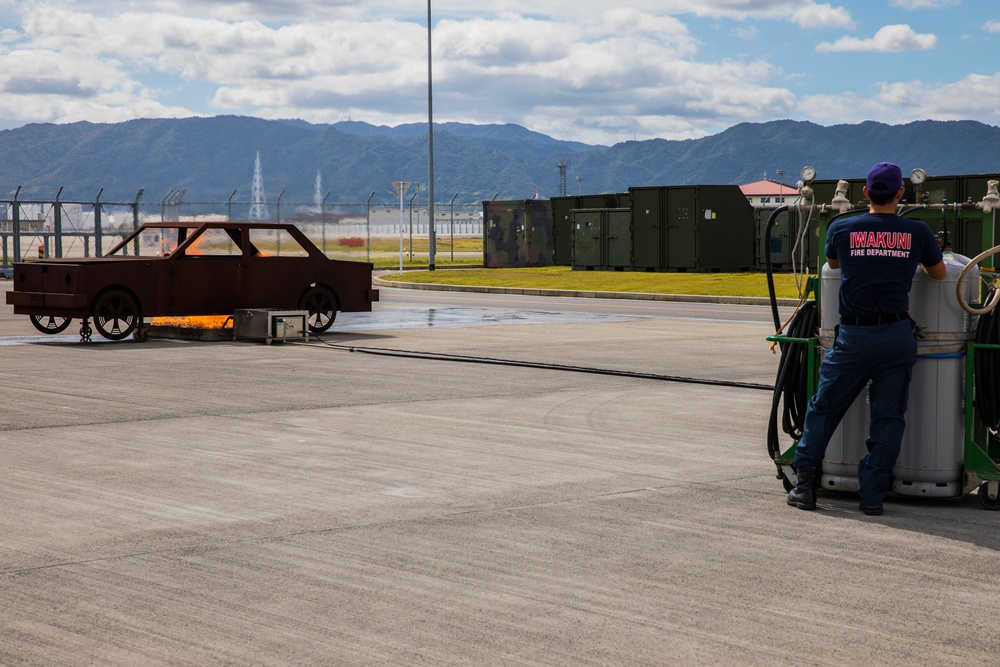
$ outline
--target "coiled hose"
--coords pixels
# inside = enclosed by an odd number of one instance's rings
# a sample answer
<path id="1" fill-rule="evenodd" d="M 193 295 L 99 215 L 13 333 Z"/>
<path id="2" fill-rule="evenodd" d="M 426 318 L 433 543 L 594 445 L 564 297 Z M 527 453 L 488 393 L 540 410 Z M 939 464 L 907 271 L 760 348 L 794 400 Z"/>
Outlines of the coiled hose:
<path id="1" fill-rule="evenodd" d="M 783 343 L 779 345 L 781 353 L 775 386 L 772 396 L 772 403 L 767 435 L 767 451 L 772 460 L 781 454 L 778 431 L 779 413 L 782 431 L 796 440 L 801 438 L 805 412 L 808 401 L 808 365 L 809 345 Z M 785 334 L 791 338 L 814 338 L 819 322 L 818 311 L 815 301 L 808 301 L 803 304 L 788 323 Z"/>

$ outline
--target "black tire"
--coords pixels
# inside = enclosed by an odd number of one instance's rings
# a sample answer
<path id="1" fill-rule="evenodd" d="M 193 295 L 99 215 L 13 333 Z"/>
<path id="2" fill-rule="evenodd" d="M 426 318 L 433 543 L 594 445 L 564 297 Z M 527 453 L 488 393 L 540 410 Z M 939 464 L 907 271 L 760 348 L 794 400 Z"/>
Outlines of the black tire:
<path id="1" fill-rule="evenodd" d="M 302 297 L 299 304 L 300 309 L 308 311 L 308 326 L 310 333 L 317 334 L 327 331 L 335 321 L 337 312 L 337 302 L 333 292 L 323 287 L 316 286 L 309 289 Z"/>
<path id="2" fill-rule="evenodd" d="M 100 296 L 95 304 L 92 315 L 95 327 L 102 336 L 110 340 L 121 340 L 128 337 L 142 321 L 139 305 L 133 296 L 123 290 L 112 290 Z"/>
<path id="3" fill-rule="evenodd" d="M 44 334 L 58 334 L 65 330 L 71 323 L 71 318 L 67 318 L 44 315 L 30 315 L 31 324 L 40 332 Z"/>
<path id="4" fill-rule="evenodd" d="M 979 486 L 977 495 L 980 505 L 985 509 L 993 511 L 1000 510 L 1000 494 L 998 494 L 996 498 L 990 499 L 988 492 L 988 483 L 984 482 Z"/>

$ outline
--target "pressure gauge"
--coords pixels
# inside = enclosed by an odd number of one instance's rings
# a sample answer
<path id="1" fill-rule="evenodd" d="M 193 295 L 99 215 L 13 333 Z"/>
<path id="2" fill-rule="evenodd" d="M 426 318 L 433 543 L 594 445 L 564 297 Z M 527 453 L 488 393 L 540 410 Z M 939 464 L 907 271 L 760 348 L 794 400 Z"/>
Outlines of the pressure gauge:
<path id="1" fill-rule="evenodd" d="M 909 177 L 910 181 L 915 185 L 919 185 L 923 183 L 926 179 L 926 174 L 925 170 L 918 168 L 911 170 Z"/>
<path id="2" fill-rule="evenodd" d="M 800 174 L 801 179 L 807 184 L 813 181 L 816 177 L 816 169 L 810 166 L 806 166 L 801 169 Z"/>

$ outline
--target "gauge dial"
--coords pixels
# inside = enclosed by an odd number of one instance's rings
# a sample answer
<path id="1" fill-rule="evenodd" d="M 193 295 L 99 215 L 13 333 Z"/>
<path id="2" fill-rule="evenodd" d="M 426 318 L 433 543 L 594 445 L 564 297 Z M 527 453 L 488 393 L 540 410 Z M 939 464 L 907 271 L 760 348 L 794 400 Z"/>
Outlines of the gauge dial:
<path id="1" fill-rule="evenodd" d="M 911 170 L 909 177 L 912 184 L 918 185 L 923 183 L 926 179 L 926 173 L 923 169 L 918 168 Z"/>
<path id="2" fill-rule="evenodd" d="M 810 183 L 812 181 L 816 178 L 816 170 L 810 166 L 806 166 L 801 169 L 800 174 L 801 179 L 806 183 Z"/>

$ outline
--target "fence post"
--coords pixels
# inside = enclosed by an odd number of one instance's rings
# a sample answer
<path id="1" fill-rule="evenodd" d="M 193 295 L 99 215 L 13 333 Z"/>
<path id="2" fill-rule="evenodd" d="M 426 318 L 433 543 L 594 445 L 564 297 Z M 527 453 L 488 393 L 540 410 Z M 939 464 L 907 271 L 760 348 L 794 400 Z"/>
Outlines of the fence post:
<path id="1" fill-rule="evenodd" d="M 12 230 L 13 240 L 14 262 L 24 261 L 21 252 L 20 225 L 20 206 L 18 198 L 21 187 L 19 184 L 13 197 L 12 210 Z"/>
<path id="2" fill-rule="evenodd" d="M 459 193 L 455 193 L 455 194 L 450 203 L 451 212 L 450 213 L 451 218 L 450 223 L 450 231 L 451 253 L 451 261 L 454 262 L 454 203 Z"/>
<path id="3" fill-rule="evenodd" d="M 56 258 L 63 258 L 62 225 L 62 215 L 60 199 L 63 189 L 62 185 L 58 191 L 53 206 L 53 223 L 54 245 L 54 254 Z"/>
<path id="4" fill-rule="evenodd" d="M 133 218 L 133 231 L 138 229 L 139 225 L 139 201 L 144 192 L 144 188 L 140 187 L 137 193 L 132 206 Z M 133 250 L 135 256 L 139 256 L 140 252 L 140 242 L 138 236 L 134 239 Z"/>
<path id="5" fill-rule="evenodd" d="M 411 263 L 413 260 L 413 202 L 419 191 L 420 184 L 416 182 L 416 188 L 409 201 L 409 259 Z"/>
<path id="6" fill-rule="evenodd" d="M 95 252 L 95 257 L 100 257 L 102 254 L 102 230 L 101 211 L 100 198 L 104 188 L 101 188 L 95 200 L 94 209 L 94 230 Z"/>
<path id="7" fill-rule="evenodd" d="M 322 199 L 321 208 L 322 241 L 322 251 L 325 256 L 327 253 L 327 234 L 326 211 L 326 202 L 331 193 L 329 190 Z"/>
<path id="8" fill-rule="evenodd" d="M 375 194 L 374 190 L 368 198 L 366 206 L 366 228 L 367 232 L 366 255 L 366 261 L 371 262 L 370 251 L 370 203 Z"/>

